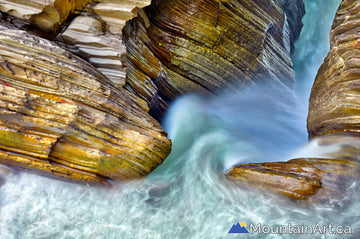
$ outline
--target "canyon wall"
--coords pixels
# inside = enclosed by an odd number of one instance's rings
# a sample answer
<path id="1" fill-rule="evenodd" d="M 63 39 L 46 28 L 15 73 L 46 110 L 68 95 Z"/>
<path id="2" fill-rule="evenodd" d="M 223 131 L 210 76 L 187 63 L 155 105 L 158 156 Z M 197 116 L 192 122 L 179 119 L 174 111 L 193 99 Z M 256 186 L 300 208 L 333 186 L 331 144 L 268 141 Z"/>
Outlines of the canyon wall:
<path id="1" fill-rule="evenodd" d="M 0 98 L 1 116 L 0 153 L 1 163 L 71 180 L 107 184 L 109 179 L 124 180 L 145 176 L 164 160 L 170 151 L 171 143 L 155 118 L 161 120 L 170 103 L 179 96 L 190 93 L 197 93 L 204 96 L 220 95 L 229 91 L 240 91 L 245 86 L 263 87 L 258 83 L 271 82 L 282 88 L 285 96 L 292 95 L 294 76 L 290 54 L 293 43 L 301 29 L 301 18 L 304 13 L 302 1 L 238 0 L 223 1 L 207 0 L 151 1 L 128 1 L 102 0 L 98 1 L 84 0 L 14 1 L 2 0 L 0 4 L 1 19 L 0 46 L 0 76 L 2 92 Z"/>
<path id="2" fill-rule="evenodd" d="M 171 102 L 180 95 L 195 93 L 205 96 L 219 95 L 231 91 L 241 91 L 242 87 L 266 82 L 270 82 L 283 88 L 284 95 L 293 91 L 294 83 L 294 73 L 290 56 L 290 35 L 295 39 L 301 28 L 301 18 L 304 12 L 299 10 L 298 17 L 289 17 L 293 29 L 290 33 L 289 23 L 281 7 L 281 3 L 267 0 L 250 1 L 242 0 L 219 1 L 209 0 L 191 0 L 163 1 L 156 0 L 144 10 L 140 12 L 138 17 L 128 22 L 123 31 L 128 52 L 128 69 L 125 87 L 148 102 L 151 115 L 160 120 Z"/>
<path id="3" fill-rule="evenodd" d="M 330 33 L 330 51 L 319 70 L 312 88 L 309 104 L 309 110 L 307 122 L 309 138 L 317 140 L 317 144 L 323 147 L 331 147 L 337 150 L 331 154 L 329 158 L 307 158 L 293 159 L 286 162 L 281 162 L 238 165 L 227 174 L 228 179 L 239 185 L 255 185 L 287 196 L 291 198 L 315 201 L 329 200 L 343 198 L 352 190 L 358 190 L 356 186 L 360 178 L 360 170 L 358 162 L 360 151 L 359 129 L 360 115 L 360 63 L 359 59 L 360 47 L 359 41 L 360 35 L 360 2 L 351 0 L 343 0 L 336 14 Z"/>

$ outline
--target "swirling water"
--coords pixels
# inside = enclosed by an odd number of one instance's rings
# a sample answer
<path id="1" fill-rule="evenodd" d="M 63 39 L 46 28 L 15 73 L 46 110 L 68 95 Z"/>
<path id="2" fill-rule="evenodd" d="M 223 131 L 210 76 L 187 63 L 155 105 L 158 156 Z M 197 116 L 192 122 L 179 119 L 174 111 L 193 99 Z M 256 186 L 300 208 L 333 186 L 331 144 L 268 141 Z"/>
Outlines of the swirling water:
<path id="1" fill-rule="evenodd" d="M 321 149 L 313 143 L 306 147 L 305 114 L 302 109 L 306 103 L 302 102 L 298 108 L 292 108 L 275 100 L 266 93 L 250 89 L 242 95 L 232 95 L 216 99 L 205 100 L 195 96 L 187 96 L 180 99 L 171 107 L 164 125 L 173 141 L 173 151 L 163 164 L 146 179 L 116 185 L 111 189 L 95 188 L 63 182 L 26 173 L 11 173 L 0 189 L 0 238 L 150 238 L 246 238 L 248 235 L 227 234 L 232 225 L 239 222 L 268 225 L 325 225 L 351 225 L 353 235 L 322 234 L 310 235 L 281 235 L 258 233 L 249 237 L 262 238 L 355 238 L 360 229 L 359 218 L 359 204 L 353 199 L 359 197 L 355 194 L 344 195 L 341 200 L 321 205 L 311 205 L 289 201 L 261 191 L 240 189 L 229 184 L 224 178 L 224 172 L 237 163 L 282 160 L 304 154 L 319 154 Z M 305 25 L 294 56 L 295 68 L 303 74 L 298 80 L 304 80 L 297 85 L 298 92 L 308 92 L 317 69 L 329 49 L 328 38 L 331 23 L 340 0 L 306 0 L 307 15 L 304 20 Z M 327 20 L 318 24 L 310 24 L 326 18 Z M 297 150 L 300 146 L 305 146 L 305 150 Z M 275 93 L 275 88 L 269 91 Z"/>

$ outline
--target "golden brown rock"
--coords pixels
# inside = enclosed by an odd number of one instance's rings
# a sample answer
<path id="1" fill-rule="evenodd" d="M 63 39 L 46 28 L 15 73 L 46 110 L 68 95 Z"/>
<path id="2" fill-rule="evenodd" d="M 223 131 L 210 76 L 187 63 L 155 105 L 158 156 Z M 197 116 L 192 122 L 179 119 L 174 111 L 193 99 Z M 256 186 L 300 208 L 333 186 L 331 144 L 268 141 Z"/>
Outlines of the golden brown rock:
<path id="1" fill-rule="evenodd" d="M 319 70 L 312 89 L 310 99 L 308 121 L 308 130 L 310 138 L 326 135 L 346 135 L 360 137 L 360 131 L 360 60 L 359 62 L 360 46 L 359 42 L 360 36 L 360 1 L 344 0 L 341 4 L 335 18 L 332 28 L 330 38 L 331 50 Z"/>
<path id="2" fill-rule="evenodd" d="M 11 165 L 17 165 L 77 181 L 103 182 L 105 178 L 116 179 L 128 179 L 140 177 L 146 175 L 162 162 L 170 151 L 171 142 L 166 138 L 166 134 L 156 120 L 150 117 L 147 112 L 148 108 L 145 102 L 121 88 L 115 88 L 108 79 L 89 64 L 52 43 L 48 41 L 20 30 L 12 29 L 2 24 L 0 31 L 0 144 L 1 163 Z"/>
<path id="3" fill-rule="evenodd" d="M 84 171 L 80 171 L 73 168 L 64 167 L 64 165 L 57 165 L 46 160 L 42 160 L 38 158 L 20 154 L 15 153 L 8 151 L 0 150 L 0 163 L 18 168 L 36 172 L 36 173 L 51 177 L 64 179 L 68 181 L 79 183 L 79 182 L 89 184 L 101 185 L 106 186 L 110 185 L 108 181 L 101 177 L 99 177 L 94 174 L 88 173 Z"/>
<path id="4" fill-rule="evenodd" d="M 139 11 L 139 16 L 128 23 L 124 29 L 124 36 L 127 47 L 129 68 L 126 83 L 126 88 L 131 89 L 149 103 L 152 115 L 161 118 L 169 102 L 179 95 L 195 92 L 204 95 L 219 94 L 228 90 L 236 90 L 245 85 L 255 84 L 259 82 L 272 82 L 284 88 L 284 94 L 288 94 L 293 87 L 294 79 L 294 74 L 290 57 L 290 45 L 288 24 L 279 2 L 264 0 L 251 1 L 243 0 L 216 1 L 212 0 L 178 0 L 174 1 L 155 1 L 144 11 Z"/>
<path id="5" fill-rule="evenodd" d="M 254 185 L 284 194 L 295 199 L 307 199 L 316 201 L 342 197 L 345 192 L 358 184 L 360 177 L 359 159 L 360 151 L 360 126 L 360 66 L 359 62 L 360 46 L 359 42 L 360 36 L 360 1 L 343 0 L 338 10 L 332 27 L 330 39 L 331 43 L 331 49 L 319 70 L 311 92 L 308 120 L 308 130 L 310 138 L 317 138 L 321 145 L 340 147 L 330 158 L 313 158 L 293 159 L 287 162 L 266 163 L 241 165 L 230 171 L 227 177 L 237 184 L 244 185 L 248 184 Z"/>
<path id="6" fill-rule="evenodd" d="M 332 198 L 338 198 L 345 193 L 347 188 L 352 184 L 360 179 L 360 172 L 358 163 L 352 160 L 348 159 L 309 158 L 299 158 L 290 160 L 286 162 L 276 162 L 249 164 L 244 164 L 237 166 L 230 171 L 226 176 L 231 181 L 241 186 L 245 186 L 249 185 L 267 189 L 280 193 L 294 199 L 310 200 L 315 201 L 324 200 Z"/>
<path id="7" fill-rule="evenodd" d="M 0 0 L 0 11 L 5 13 L 9 16 L 15 18 L 14 21 L 16 25 L 24 27 L 25 26 L 36 31 L 40 35 L 49 39 L 55 36 L 57 32 L 68 18 L 72 14 L 76 11 L 80 11 L 89 3 L 93 1 L 93 0 L 21 0 Z"/>

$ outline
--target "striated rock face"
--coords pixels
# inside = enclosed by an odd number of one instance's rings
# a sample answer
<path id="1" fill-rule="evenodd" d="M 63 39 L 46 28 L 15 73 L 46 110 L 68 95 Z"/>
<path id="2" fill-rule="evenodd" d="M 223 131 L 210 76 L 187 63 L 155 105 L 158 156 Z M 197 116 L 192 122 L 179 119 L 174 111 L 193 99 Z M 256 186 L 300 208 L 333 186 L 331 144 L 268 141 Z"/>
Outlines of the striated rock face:
<path id="1" fill-rule="evenodd" d="M 23 27 L 31 30 L 46 38 L 50 38 L 54 37 L 65 21 L 75 12 L 80 11 L 89 3 L 94 0 L 0 0 L 0 11 L 14 18 L 13 23 L 19 27 Z"/>
<path id="2" fill-rule="evenodd" d="M 2 0 L 0 3 L 0 12 L 7 14 L 9 20 L 18 27 L 26 30 L 48 39 L 56 38 L 62 45 L 66 49 L 88 61 L 111 80 L 116 87 L 122 87 L 125 83 L 126 68 L 125 64 L 126 58 L 126 49 L 122 39 L 122 30 L 125 25 L 126 21 L 136 16 L 138 9 L 149 5 L 152 0 L 139 0 L 135 1 L 131 0 L 122 1 L 114 0 L 101 0 L 97 1 L 89 0 L 50 0 L 46 1 L 32 0 L 27 1 L 21 0 L 12 1 Z"/>
<path id="3" fill-rule="evenodd" d="M 331 43 L 331 50 L 319 70 L 313 86 L 310 99 L 308 121 L 309 138 L 316 138 L 323 144 L 337 147 L 342 144 L 339 151 L 330 158 L 311 158 L 293 159 L 286 162 L 265 163 L 240 165 L 231 170 L 227 175 L 230 180 L 239 185 L 256 185 L 288 196 L 295 199 L 307 199 L 315 201 L 334 198 L 341 198 L 348 189 L 357 185 L 360 179 L 359 157 L 360 153 L 360 123 L 360 63 L 359 59 L 360 49 L 359 41 L 360 37 L 360 1 L 344 0 L 339 7 L 332 27 L 330 39 Z"/>
<path id="4" fill-rule="evenodd" d="M 274 82 L 284 88 L 284 94 L 292 90 L 294 82 L 294 74 L 290 57 L 290 44 L 289 29 L 284 12 L 282 11 L 280 2 L 264 0 L 251 1 L 243 0 L 218 1 L 212 0 L 177 0 L 173 1 L 153 1 L 152 5 L 145 10 L 139 12 L 139 16 L 128 23 L 123 31 L 128 52 L 128 70 L 125 87 L 146 100 L 151 110 L 151 114 L 160 119 L 167 108 L 167 104 L 180 95 L 194 92 L 204 95 L 219 94 L 229 89 L 236 90 L 245 85 L 255 84 L 259 82 Z"/>
<path id="5" fill-rule="evenodd" d="M 331 50 L 319 70 L 311 92 L 308 119 L 308 130 L 310 138 L 326 135 L 349 135 L 359 137 L 360 133 L 360 62 L 359 58 L 360 50 L 360 45 L 359 41 L 360 37 L 360 2 L 348 0 L 344 0 L 341 4 L 334 21 L 331 31 L 330 38 Z"/>
<path id="6" fill-rule="evenodd" d="M 136 16 L 138 8 L 142 8 L 150 4 L 151 0 L 133 1 L 101 0 L 88 5 L 80 15 L 73 19 L 68 27 L 56 37 L 62 46 L 77 55 L 88 61 L 111 80 L 116 87 L 121 87 L 125 84 L 126 68 L 126 48 L 122 39 L 122 30 L 125 25 L 126 21 Z"/>
<path id="7" fill-rule="evenodd" d="M 149 0 L 142 1 L 90 0 L 11 1 L 3 0 L 0 4 L 0 11 L 6 13 L 14 25 L 48 38 L 53 38 L 61 30 L 56 39 L 62 46 L 91 63 L 96 69 L 54 44 L 21 31 L 4 26 L 0 26 L 0 78 L 3 88 L 0 97 L 0 163 L 35 170 L 39 172 L 76 181 L 106 184 L 108 179 L 130 179 L 145 175 L 161 163 L 170 151 L 170 142 L 157 122 L 146 113 L 150 109 L 152 115 L 161 119 L 170 102 L 180 95 L 195 92 L 206 96 L 239 89 L 246 85 L 256 85 L 260 82 L 272 82 L 284 89 L 284 95 L 290 94 L 294 84 L 294 74 L 290 57 L 291 41 L 295 39 L 301 26 L 301 1 L 270 1 L 266 0 L 246 1 L 185 0 L 167 1 L 156 0 L 145 10 L 137 10 L 150 4 Z M 126 50 L 122 41 L 122 30 L 126 21 L 137 15 L 136 19 L 128 23 L 124 31 Z M 295 161 L 299 169 L 310 163 Z M 262 178 L 248 176 L 247 182 Z M 312 191 L 318 190 L 315 182 Z M 282 8 L 287 10 L 285 15 Z"/>
<path id="8" fill-rule="evenodd" d="M 237 166 L 230 171 L 226 176 L 229 180 L 237 185 L 255 187 L 266 189 L 284 195 L 293 199 L 297 199 L 313 201 L 325 201 L 342 198 L 347 192 L 349 188 L 354 186 L 360 179 L 360 170 L 358 162 L 358 156 L 360 152 L 360 142 L 347 138 L 324 138 L 320 139 L 320 145 L 325 146 L 331 146 L 341 148 L 338 152 L 334 153 L 328 158 L 299 158 L 290 160 L 286 162 L 273 162 L 265 163 L 243 164 Z"/>
<path id="9" fill-rule="evenodd" d="M 157 121 L 148 115 L 148 108 L 145 102 L 121 88 L 114 87 L 110 81 L 89 64 L 52 43 L 48 41 L 20 30 L 10 28 L 2 24 L 0 30 L 0 163 L 36 170 L 42 173 L 58 176 L 71 180 L 98 183 L 106 183 L 105 179 L 114 179 L 118 180 L 136 178 L 146 175 L 159 165 L 170 152 L 171 143 Z"/>

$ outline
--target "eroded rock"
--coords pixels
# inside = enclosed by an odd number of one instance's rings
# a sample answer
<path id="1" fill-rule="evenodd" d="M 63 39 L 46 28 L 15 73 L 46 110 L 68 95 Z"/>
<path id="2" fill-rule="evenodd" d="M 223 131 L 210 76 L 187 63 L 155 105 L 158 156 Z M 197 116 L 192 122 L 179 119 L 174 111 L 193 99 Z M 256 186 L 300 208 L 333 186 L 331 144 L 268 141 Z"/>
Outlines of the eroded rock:
<path id="1" fill-rule="evenodd" d="M 360 177 L 359 159 L 360 151 L 359 127 L 360 117 L 360 62 L 358 58 L 360 51 L 360 1 L 343 0 L 337 12 L 330 34 L 331 49 L 319 70 L 312 88 L 309 107 L 308 124 L 309 137 L 318 139 L 323 145 L 329 145 L 335 148 L 339 147 L 336 153 L 329 154 L 330 158 L 309 158 L 293 159 L 286 162 L 247 164 L 237 166 L 226 175 L 229 179 L 239 185 L 253 185 L 286 195 L 295 199 L 306 199 L 312 201 L 340 199 L 350 190 L 358 190 L 358 184 Z"/>
<path id="2" fill-rule="evenodd" d="M 360 168 L 356 161 L 345 159 L 317 158 L 300 158 L 290 160 L 286 162 L 275 162 L 238 165 L 226 175 L 229 180 L 241 186 L 254 186 L 270 190 L 287 196 L 294 199 L 317 201 L 340 197 L 345 194 L 347 189 L 353 184 L 359 181 L 360 177 Z"/>
<path id="3" fill-rule="evenodd" d="M 292 91 L 294 82 L 294 74 L 290 57 L 290 41 L 288 24 L 279 2 L 263 0 L 251 1 L 179 0 L 174 1 L 155 1 L 144 11 L 139 12 L 139 16 L 128 23 L 124 29 L 124 35 L 128 53 L 128 72 L 125 86 L 147 101 L 152 113 L 156 118 L 160 119 L 167 108 L 167 104 L 177 97 L 181 95 L 195 92 L 204 96 L 218 94 L 230 90 L 238 90 L 244 85 L 251 85 L 260 82 L 274 82 L 284 88 L 284 94 Z"/>
<path id="4" fill-rule="evenodd" d="M 55 37 L 57 32 L 62 26 L 65 21 L 75 12 L 81 11 L 87 4 L 94 0 L 0 0 L 0 11 L 14 18 L 13 23 L 19 27 L 24 27 L 48 39 Z"/>
<path id="5" fill-rule="evenodd" d="M 349 192 L 349 187 L 352 190 L 358 190 L 358 184 L 360 177 L 359 157 L 360 153 L 360 142 L 357 138 L 341 136 L 333 136 L 329 137 L 321 137 L 316 139 L 317 147 L 313 149 L 323 151 L 323 155 L 316 158 L 298 158 L 283 162 L 255 163 L 236 165 L 226 176 L 229 180 L 237 185 L 244 187 L 254 187 L 266 189 L 286 196 L 295 199 L 307 200 L 313 202 L 329 202 L 329 200 L 340 199 Z"/>
<path id="6" fill-rule="evenodd" d="M 121 88 L 114 87 L 111 82 L 91 65 L 54 44 L 48 41 L 20 30 L 8 27 L 3 24 L 0 28 L 0 139 L 0 163 L 33 169 L 44 173 L 77 181 L 104 183 L 107 178 L 121 180 L 141 177 L 146 175 L 159 165 L 170 152 L 171 143 L 157 121 L 148 115 L 148 108 L 145 102 Z"/>
<path id="7" fill-rule="evenodd" d="M 151 0 L 132 1 L 100 0 L 87 5 L 81 15 L 74 18 L 66 29 L 57 36 L 57 40 L 62 43 L 61 45 L 75 54 L 81 57 L 89 62 L 110 79 L 115 87 L 121 87 L 125 84 L 126 70 L 126 48 L 122 39 L 122 30 L 127 20 L 131 19 L 136 16 L 139 8 L 142 8 L 150 4 Z"/>
<path id="8" fill-rule="evenodd" d="M 339 10 L 337 11 L 330 35 L 330 41 L 331 49 L 319 70 L 312 88 L 309 107 L 308 124 L 308 130 L 310 138 L 326 135 L 337 135 L 360 136 L 360 62 L 359 58 L 360 50 L 360 10 L 360 2 L 345 0 L 341 4 Z"/>

